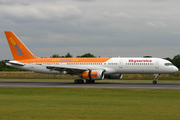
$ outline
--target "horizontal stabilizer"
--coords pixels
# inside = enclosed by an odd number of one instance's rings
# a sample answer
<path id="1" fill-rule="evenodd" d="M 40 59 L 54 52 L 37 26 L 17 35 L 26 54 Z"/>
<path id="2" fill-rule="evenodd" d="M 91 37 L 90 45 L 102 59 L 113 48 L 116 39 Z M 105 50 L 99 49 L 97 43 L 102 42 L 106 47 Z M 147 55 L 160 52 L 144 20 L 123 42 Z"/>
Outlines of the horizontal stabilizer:
<path id="1" fill-rule="evenodd" d="M 15 61 L 10 61 L 6 63 L 8 63 L 14 65 L 20 66 L 24 66 L 26 64 Z"/>

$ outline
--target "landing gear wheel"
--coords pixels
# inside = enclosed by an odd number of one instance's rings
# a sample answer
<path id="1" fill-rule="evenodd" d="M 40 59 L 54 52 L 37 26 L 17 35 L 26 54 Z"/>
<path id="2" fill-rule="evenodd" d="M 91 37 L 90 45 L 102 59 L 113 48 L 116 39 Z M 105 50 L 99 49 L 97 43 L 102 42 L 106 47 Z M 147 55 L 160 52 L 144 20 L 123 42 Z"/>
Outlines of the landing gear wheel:
<path id="1" fill-rule="evenodd" d="M 86 83 L 95 83 L 95 80 L 86 80 Z"/>
<path id="2" fill-rule="evenodd" d="M 86 83 L 90 83 L 90 80 L 86 80 Z"/>
<path id="3" fill-rule="evenodd" d="M 157 81 L 153 81 L 153 84 L 157 84 Z"/>
<path id="4" fill-rule="evenodd" d="M 78 82 L 83 84 L 84 82 L 84 80 L 80 79 L 82 80 L 78 80 L 80 81 Z"/>
<path id="5" fill-rule="evenodd" d="M 91 83 L 95 83 L 95 80 L 91 80 Z"/>
<path id="6" fill-rule="evenodd" d="M 80 83 L 84 83 L 84 80 L 82 79 L 77 79 L 73 81 L 75 82 L 73 83 L 77 83 L 75 84 Z"/>
<path id="7" fill-rule="evenodd" d="M 77 79 L 73 81 L 75 82 L 73 83 L 76 83 L 77 85 L 78 81 Z"/>

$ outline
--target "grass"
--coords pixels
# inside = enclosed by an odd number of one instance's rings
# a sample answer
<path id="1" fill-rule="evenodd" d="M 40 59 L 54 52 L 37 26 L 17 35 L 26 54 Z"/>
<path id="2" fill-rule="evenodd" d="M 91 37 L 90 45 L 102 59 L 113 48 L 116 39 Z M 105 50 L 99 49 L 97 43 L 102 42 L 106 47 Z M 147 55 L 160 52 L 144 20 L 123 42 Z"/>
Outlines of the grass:
<path id="1" fill-rule="evenodd" d="M 118 119 L 129 120 L 138 120 L 142 119 L 151 120 L 168 120 L 172 119 L 175 120 L 179 120 L 180 116 L 180 101 L 179 103 L 180 95 L 180 90 L 162 90 L 130 89 L 89 89 L 69 88 L 0 88 L 0 119 L 7 120 L 32 120 L 60 120 L 58 119 L 67 120 L 73 120 L 71 119 L 80 120 L 93 120 L 91 119 L 100 120 Z"/>
<path id="2" fill-rule="evenodd" d="M 11 72 L 7 71 L 1 71 L 0 74 L 0 78 L 13 79 L 76 79 L 77 77 L 77 75 L 61 75 L 45 74 L 37 73 L 25 71 L 9 71 Z"/>

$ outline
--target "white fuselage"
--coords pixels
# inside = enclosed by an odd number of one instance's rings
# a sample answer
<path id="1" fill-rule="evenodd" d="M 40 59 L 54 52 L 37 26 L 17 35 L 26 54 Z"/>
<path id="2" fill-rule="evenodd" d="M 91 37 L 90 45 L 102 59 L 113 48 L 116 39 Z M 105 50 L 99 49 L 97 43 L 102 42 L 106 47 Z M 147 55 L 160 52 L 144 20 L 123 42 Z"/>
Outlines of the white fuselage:
<path id="1" fill-rule="evenodd" d="M 64 71 L 62 72 L 54 70 L 50 70 L 45 67 L 50 65 L 58 67 L 63 65 L 64 66 L 81 68 L 85 68 L 93 70 L 102 70 L 106 71 L 104 73 L 105 75 L 112 74 L 164 74 L 173 73 L 178 71 L 178 69 L 176 66 L 172 65 L 172 63 L 166 60 L 158 58 L 110 58 L 108 61 L 100 63 L 98 62 L 70 62 L 72 61 L 66 62 L 40 62 L 22 63 L 26 65 L 22 66 L 20 66 L 12 64 L 7 63 L 9 66 L 25 70 L 30 71 L 39 72 L 37 73 L 56 74 L 63 74 Z"/>

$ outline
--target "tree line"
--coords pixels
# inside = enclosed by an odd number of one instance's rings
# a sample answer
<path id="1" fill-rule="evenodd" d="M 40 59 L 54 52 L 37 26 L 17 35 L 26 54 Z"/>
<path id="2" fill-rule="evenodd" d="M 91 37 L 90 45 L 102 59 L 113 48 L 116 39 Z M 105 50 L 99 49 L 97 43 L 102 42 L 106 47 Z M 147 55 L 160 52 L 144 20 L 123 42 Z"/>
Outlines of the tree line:
<path id="1" fill-rule="evenodd" d="M 10 61 L 8 60 L 2 60 L 0 63 L 0 71 L 23 71 L 23 70 L 18 69 L 10 67 L 5 64 L 5 62 Z M 180 69 L 180 54 L 177 55 L 172 58 L 174 59 L 172 59 L 168 57 L 164 58 L 165 59 L 171 62 L 177 67 Z M 59 54 L 54 54 L 51 56 L 49 57 L 54 58 L 72 58 L 73 57 L 69 52 L 65 55 L 63 56 L 57 55 Z M 96 57 L 96 56 L 90 53 L 84 53 L 86 54 L 76 56 L 76 58 L 89 57 L 97 58 Z M 146 57 L 152 57 L 150 56 L 143 56 Z"/>
<path id="2" fill-rule="evenodd" d="M 57 54 L 52 55 L 51 58 L 72 58 L 73 56 L 68 52 L 66 55 L 62 56 L 61 56 Z M 84 54 L 80 56 L 79 55 L 75 57 L 77 58 L 86 57 L 95 57 L 93 58 L 97 57 L 90 53 L 86 53 Z"/>
<path id="3" fill-rule="evenodd" d="M 22 71 L 24 70 L 14 68 L 6 65 L 5 63 L 9 61 L 10 60 L 4 60 L 0 61 L 0 71 Z"/>

